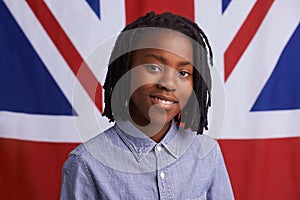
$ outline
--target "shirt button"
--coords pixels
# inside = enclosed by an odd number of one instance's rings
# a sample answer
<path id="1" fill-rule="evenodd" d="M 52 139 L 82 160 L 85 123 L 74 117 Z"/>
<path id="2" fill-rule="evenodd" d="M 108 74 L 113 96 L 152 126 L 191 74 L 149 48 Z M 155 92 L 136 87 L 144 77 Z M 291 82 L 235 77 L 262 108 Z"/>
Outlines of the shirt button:
<path id="1" fill-rule="evenodd" d="M 160 175 L 161 179 L 164 179 L 165 177 L 165 176 L 164 172 L 161 172 Z"/>
<path id="2" fill-rule="evenodd" d="M 157 146 L 156 148 L 159 153 L 162 149 L 161 146 Z"/>

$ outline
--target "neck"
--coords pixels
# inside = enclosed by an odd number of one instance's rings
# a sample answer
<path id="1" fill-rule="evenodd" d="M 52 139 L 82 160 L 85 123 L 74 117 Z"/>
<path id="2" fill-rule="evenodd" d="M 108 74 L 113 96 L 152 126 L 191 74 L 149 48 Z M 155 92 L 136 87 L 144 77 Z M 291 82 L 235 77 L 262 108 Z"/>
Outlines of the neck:
<path id="1" fill-rule="evenodd" d="M 143 125 L 137 124 L 133 121 L 132 123 L 141 131 L 148 136 L 154 141 L 158 143 L 159 142 L 160 142 L 165 135 L 169 129 L 171 125 L 171 121 L 163 124 L 156 124 L 150 123 L 147 125 Z"/>
<path id="2" fill-rule="evenodd" d="M 160 131 L 151 137 L 150 137 L 153 141 L 157 142 L 157 143 L 161 141 L 162 139 L 166 134 L 170 127 L 171 123 L 170 122 L 166 124 L 164 124 L 164 125 Z"/>

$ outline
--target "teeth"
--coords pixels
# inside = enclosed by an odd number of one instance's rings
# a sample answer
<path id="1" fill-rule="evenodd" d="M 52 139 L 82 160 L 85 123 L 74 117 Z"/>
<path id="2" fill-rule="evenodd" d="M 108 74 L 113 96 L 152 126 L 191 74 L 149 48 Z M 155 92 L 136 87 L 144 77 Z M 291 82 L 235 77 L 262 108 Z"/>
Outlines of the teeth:
<path id="1" fill-rule="evenodd" d="M 168 105 L 175 103 L 171 101 L 165 100 L 155 97 L 154 99 L 157 100 L 163 104 Z"/>

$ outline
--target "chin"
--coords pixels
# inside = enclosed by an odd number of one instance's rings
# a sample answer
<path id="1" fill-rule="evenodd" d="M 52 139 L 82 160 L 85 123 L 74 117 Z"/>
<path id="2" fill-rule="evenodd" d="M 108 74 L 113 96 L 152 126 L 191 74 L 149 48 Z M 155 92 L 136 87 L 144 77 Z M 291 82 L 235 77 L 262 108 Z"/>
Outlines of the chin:
<path id="1" fill-rule="evenodd" d="M 166 118 L 163 116 L 159 117 L 155 116 L 152 116 L 151 120 L 152 118 L 151 124 L 154 125 L 164 125 L 169 124 L 172 120 L 173 118 L 168 117 Z"/>

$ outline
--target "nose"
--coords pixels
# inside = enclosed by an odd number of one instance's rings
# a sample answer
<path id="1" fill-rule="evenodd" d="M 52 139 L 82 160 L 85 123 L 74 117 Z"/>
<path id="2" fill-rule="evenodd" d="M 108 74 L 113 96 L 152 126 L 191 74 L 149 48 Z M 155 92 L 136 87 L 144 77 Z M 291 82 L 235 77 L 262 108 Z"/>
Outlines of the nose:
<path id="1" fill-rule="evenodd" d="M 162 75 L 157 84 L 157 86 L 159 89 L 163 89 L 167 91 L 175 92 L 176 90 L 176 74 L 175 70 L 169 69 L 165 69 L 162 74 Z"/>

